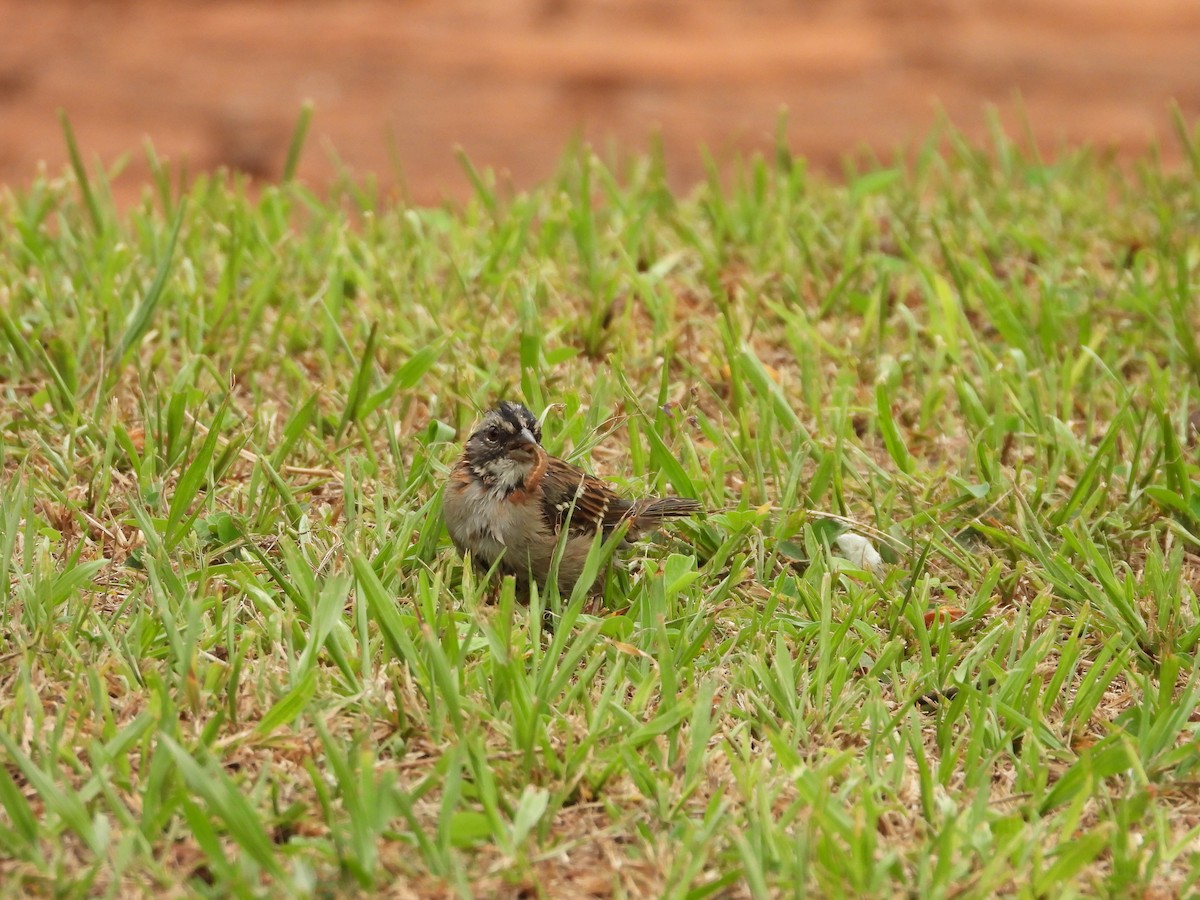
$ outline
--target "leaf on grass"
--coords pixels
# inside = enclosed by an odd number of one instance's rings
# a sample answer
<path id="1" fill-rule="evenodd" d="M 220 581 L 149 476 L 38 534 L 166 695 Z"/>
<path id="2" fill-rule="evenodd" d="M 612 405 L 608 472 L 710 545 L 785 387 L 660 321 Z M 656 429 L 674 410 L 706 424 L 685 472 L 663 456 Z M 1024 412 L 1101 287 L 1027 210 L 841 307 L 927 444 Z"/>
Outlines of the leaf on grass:
<path id="1" fill-rule="evenodd" d="M 339 440 L 348 425 L 359 420 L 360 407 L 366 396 L 373 369 L 376 340 L 378 332 L 378 322 L 371 326 L 358 368 L 351 383 L 344 410 L 336 430 L 336 436 Z"/>
<path id="2" fill-rule="evenodd" d="M 524 840 L 546 813 L 549 804 L 550 794 L 548 790 L 527 785 L 523 791 L 513 818 L 512 830 L 513 844 L 519 844 Z"/>
<path id="3" fill-rule="evenodd" d="M 803 428 L 799 418 L 787 400 L 779 383 L 775 380 L 749 344 L 743 344 L 737 357 L 738 369 L 751 383 L 759 397 L 766 397 L 770 399 L 772 411 L 779 425 L 788 433 L 803 433 Z"/>
<path id="4" fill-rule="evenodd" d="M 612 615 L 603 619 L 600 625 L 599 634 L 606 637 L 615 638 L 627 638 L 633 631 L 635 627 L 633 620 L 626 615 Z"/>
<path id="5" fill-rule="evenodd" d="M 1080 835 L 1073 836 L 1070 840 L 1060 840 L 1055 856 L 1055 861 L 1046 872 L 1044 878 L 1046 886 L 1060 886 L 1068 884 L 1112 842 L 1114 823 L 1103 821 L 1100 825 Z"/>
<path id="6" fill-rule="evenodd" d="M 165 534 L 165 540 L 169 549 L 175 547 L 188 529 L 180 525 L 184 523 L 187 510 L 192 504 L 208 474 L 220 436 L 220 431 L 230 400 L 227 396 L 215 413 L 206 438 L 200 450 L 180 478 L 170 501 Z M 187 527 L 200 514 L 198 508 L 187 521 Z"/>
<path id="7" fill-rule="evenodd" d="M 1060 805 L 1068 803 L 1075 799 L 1080 791 L 1088 789 L 1104 779 L 1112 777 L 1134 766 L 1135 762 L 1129 746 L 1122 739 L 1114 739 L 1105 746 L 1103 741 L 1094 748 L 1085 749 L 1079 758 L 1050 789 L 1039 808 L 1043 814 Z"/>
<path id="8" fill-rule="evenodd" d="M 662 439 L 652 422 L 648 422 L 643 432 L 647 436 L 651 446 L 650 461 L 651 468 L 663 470 L 669 482 L 677 492 L 689 497 L 694 497 L 698 494 L 695 486 L 686 470 Z"/>
<path id="9" fill-rule="evenodd" d="M 8 767 L 0 766 L 0 808 L 4 809 L 15 830 L 26 843 L 32 844 L 37 840 L 38 822 L 30 804 L 11 777 Z"/>
<path id="10" fill-rule="evenodd" d="M 417 650 L 398 610 L 395 599 L 387 592 L 379 578 L 365 558 L 359 554 L 354 554 L 351 559 L 358 589 L 367 602 L 368 610 L 379 626 L 390 649 L 395 657 L 412 665 L 418 660 Z"/>
<path id="11" fill-rule="evenodd" d="M 299 116 L 290 141 L 281 178 L 283 184 L 292 181 L 295 177 L 302 151 L 309 128 L 313 112 L 313 102 L 305 101 L 302 106 Z"/>
<path id="12" fill-rule="evenodd" d="M 78 792 L 67 784 L 61 783 L 49 773 L 39 767 L 17 744 L 7 733 L 0 731 L 0 742 L 4 746 L 9 760 L 24 776 L 40 797 L 47 811 L 56 816 L 97 854 L 105 851 L 94 828 L 94 822 Z"/>
<path id="13" fill-rule="evenodd" d="M 204 800 L 207 811 L 239 846 L 265 870 L 278 878 L 283 878 L 285 874 L 276 856 L 275 848 L 257 812 L 243 792 L 222 770 L 211 765 L 203 767 L 180 745 L 165 734 L 159 737 L 162 746 L 166 748 L 191 791 Z"/>
<path id="14" fill-rule="evenodd" d="M 889 188 L 900 180 L 902 176 L 901 170 L 897 168 L 891 168 L 870 172 L 856 178 L 849 188 L 851 202 L 858 202 L 866 197 L 886 192 Z"/>
<path id="15" fill-rule="evenodd" d="M 159 263 L 155 277 L 138 305 L 135 309 L 119 342 L 110 366 L 110 375 L 123 364 L 128 351 L 140 342 L 149 329 L 158 306 L 164 294 L 182 224 L 185 216 L 187 203 L 186 199 L 179 204 L 171 230 L 166 249 Z"/>
<path id="16" fill-rule="evenodd" d="M 91 582 L 96 573 L 109 564 L 109 560 L 103 558 L 78 564 L 58 574 L 54 578 L 51 594 L 51 602 L 56 606 L 64 602 L 83 587 Z"/>
<path id="17" fill-rule="evenodd" d="M 911 474 L 913 467 L 913 461 L 893 415 L 891 403 L 884 383 L 878 383 L 876 387 L 877 420 L 886 449 L 899 470 L 906 474 Z"/>
<path id="18" fill-rule="evenodd" d="M 294 721 L 305 709 L 315 693 L 318 670 L 315 666 L 311 666 L 286 694 L 269 709 L 259 722 L 255 729 L 258 734 L 264 736 L 269 735 L 277 729 Z"/>
<path id="19" fill-rule="evenodd" d="M 428 373 L 440 356 L 445 344 L 438 342 L 425 347 L 414 354 L 398 369 L 394 373 L 386 386 L 366 399 L 362 404 L 359 414 L 360 418 L 367 416 L 388 401 L 399 391 L 406 391 L 417 385 Z"/>
<path id="20" fill-rule="evenodd" d="M 477 845 L 488 841 L 492 836 L 493 829 L 489 817 L 483 813 L 475 811 L 457 811 L 451 817 L 449 829 L 449 836 L 451 844 L 455 847 L 461 849 Z"/>

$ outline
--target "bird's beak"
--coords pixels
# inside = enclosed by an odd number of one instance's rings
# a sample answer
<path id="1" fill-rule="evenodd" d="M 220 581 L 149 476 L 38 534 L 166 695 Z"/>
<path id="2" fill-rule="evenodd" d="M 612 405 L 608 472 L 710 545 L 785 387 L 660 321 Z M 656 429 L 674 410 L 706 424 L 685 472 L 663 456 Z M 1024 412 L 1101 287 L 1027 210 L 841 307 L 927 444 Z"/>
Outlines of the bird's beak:
<path id="1" fill-rule="evenodd" d="M 523 428 L 517 436 L 517 448 L 530 454 L 530 455 L 537 457 L 539 446 L 536 439 L 528 428 Z"/>

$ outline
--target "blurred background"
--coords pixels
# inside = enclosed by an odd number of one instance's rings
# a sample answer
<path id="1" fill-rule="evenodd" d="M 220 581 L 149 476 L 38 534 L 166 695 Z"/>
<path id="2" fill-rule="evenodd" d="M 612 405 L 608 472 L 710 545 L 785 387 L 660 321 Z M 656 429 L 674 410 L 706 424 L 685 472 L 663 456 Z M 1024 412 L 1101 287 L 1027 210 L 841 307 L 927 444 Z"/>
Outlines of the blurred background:
<path id="1" fill-rule="evenodd" d="M 411 197 L 422 203 L 464 196 L 468 187 L 453 148 L 522 188 L 550 176 L 572 134 L 582 134 L 603 152 L 612 140 L 626 154 L 640 151 L 661 133 L 672 183 L 683 189 L 703 175 L 702 145 L 720 162 L 741 151 L 769 148 L 783 107 L 790 144 L 818 169 L 836 173 L 846 155 L 868 149 L 885 158 L 924 139 L 941 110 L 974 140 L 986 139 L 989 103 L 1012 134 L 1024 136 L 1025 123 L 1043 151 L 1086 141 L 1128 157 L 1158 142 L 1168 163 L 1182 157 L 1171 127 L 1170 102 L 1177 102 L 1190 123 L 1200 117 L 1200 2 L 1193 0 L 644 0 L 344 0 L 338 2 L 123 0 L 0 0 L 0 182 L 24 186 L 44 163 L 57 172 L 67 157 L 55 109 L 66 109 L 86 159 L 110 164 L 128 156 L 113 189 L 124 203 L 136 198 L 146 183 L 145 139 L 163 156 L 193 172 L 225 166 L 267 179 L 279 176 L 301 104 L 311 99 L 315 110 L 300 175 L 316 187 L 329 183 L 340 163 L 395 187 L 400 170 Z"/>

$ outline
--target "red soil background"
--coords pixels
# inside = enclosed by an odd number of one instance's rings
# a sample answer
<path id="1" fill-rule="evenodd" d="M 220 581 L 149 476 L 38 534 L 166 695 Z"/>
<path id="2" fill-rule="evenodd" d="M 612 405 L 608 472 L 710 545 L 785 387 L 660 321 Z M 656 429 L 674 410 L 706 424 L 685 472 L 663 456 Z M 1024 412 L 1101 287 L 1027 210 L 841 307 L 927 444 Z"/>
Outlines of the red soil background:
<path id="1" fill-rule="evenodd" d="M 1170 103 L 1178 103 L 1189 123 L 1200 119 L 1200 2 L 1193 0 L 612 0 L 343 0 L 337 2 L 126 0 L 0 0 L 0 183 L 25 186 L 43 163 L 54 173 L 67 158 L 55 109 L 67 110 L 86 158 L 109 165 L 126 156 L 113 190 L 124 203 L 137 197 L 148 181 L 143 142 L 191 172 L 228 166 L 268 180 L 279 175 L 301 103 L 310 99 L 316 107 L 300 177 L 320 188 L 335 175 L 334 159 L 395 186 L 397 170 L 419 203 L 464 196 L 468 186 L 453 152 L 460 145 L 477 165 L 493 167 L 520 188 L 548 177 L 573 133 L 633 153 L 661 133 L 672 181 L 682 189 L 702 175 L 701 145 L 722 161 L 738 151 L 768 148 L 784 106 L 790 144 L 820 169 L 836 172 L 845 155 L 868 147 L 883 156 L 921 142 L 941 109 L 974 140 L 986 139 L 989 103 L 1012 134 L 1023 135 L 1025 119 L 1043 152 L 1084 141 L 1130 157 L 1157 142 L 1168 164 L 1183 156 L 1171 128 Z"/>

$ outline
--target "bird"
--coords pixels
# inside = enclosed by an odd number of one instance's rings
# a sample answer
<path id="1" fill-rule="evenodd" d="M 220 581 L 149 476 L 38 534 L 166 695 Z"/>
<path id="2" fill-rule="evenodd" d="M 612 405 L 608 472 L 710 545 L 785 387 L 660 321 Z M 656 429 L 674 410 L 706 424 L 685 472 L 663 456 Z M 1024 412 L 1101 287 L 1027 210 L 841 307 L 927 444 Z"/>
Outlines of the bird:
<path id="1" fill-rule="evenodd" d="M 650 498 L 631 500 L 621 497 L 604 481 L 549 453 L 542 446 L 542 429 L 535 415 L 522 403 L 506 400 L 486 412 L 465 443 L 464 450 L 445 484 L 442 508 L 444 522 L 459 553 L 470 558 L 478 570 L 489 571 L 499 560 L 498 573 L 515 577 L 518 589 L 528 596 L 531 580 L 544 592 L 561 535 L 567 532 L 555 579 L 561 596 L 569 596 L 580 578 L 597 530 L 606 538 L 618 527 L 627 525 L 622 546 L 659 528 L 667 520 L 701 513 L 701 503 L 687 498 Z M 593 594 L 604 587 L 594 581 L 587 590 Z"/>

